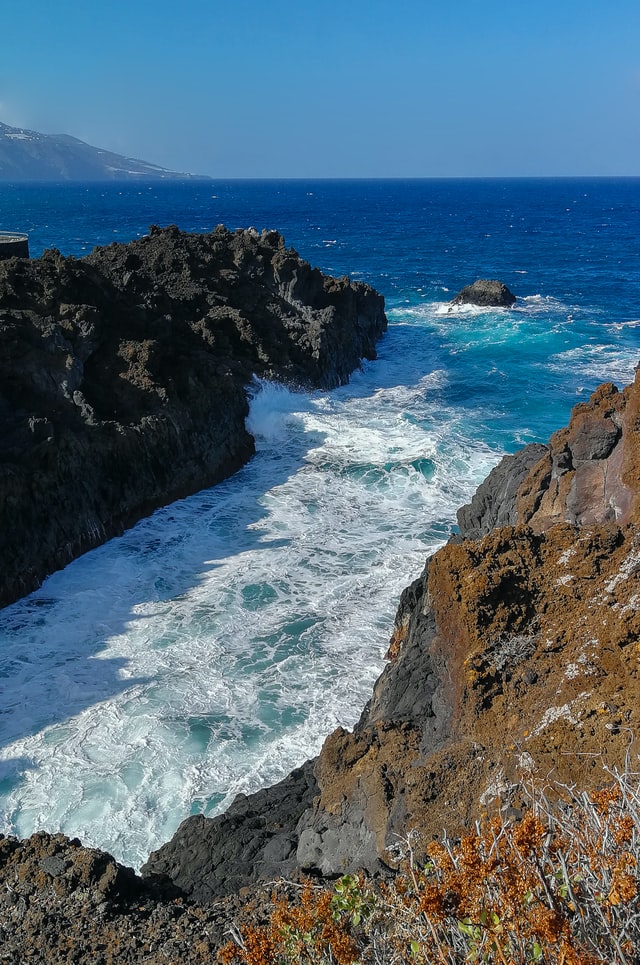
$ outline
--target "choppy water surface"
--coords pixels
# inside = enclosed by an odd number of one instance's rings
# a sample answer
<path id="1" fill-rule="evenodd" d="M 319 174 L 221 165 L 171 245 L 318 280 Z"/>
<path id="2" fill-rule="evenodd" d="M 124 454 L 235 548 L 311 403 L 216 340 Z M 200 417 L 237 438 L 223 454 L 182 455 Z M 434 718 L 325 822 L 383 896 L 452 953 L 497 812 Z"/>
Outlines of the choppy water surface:
<path id="1" fill-rule="evenodd" d="M 350 385 L 329 393 L 298 393 L 256 381 L 248 426 L 257 437 L 258 454 L 241 472 L 223 484 L 159 511 L 133 529 L 51 577 L 38 592 L 0 613 L 0 830 L 25 835 L 38 828 L 66 831 L 137 866 L 192 812 L 218 813 L 236 795 L 273 782 L 318 750 L 325 735 L 338 725 L 353 726 L 382 666 L 399 594 L 455 525 L 455 511 L 504 452 L 546 437 L 566 420 L 570 408 L 603 380 L 629 382 L 639 354 L 639 275 L 627 248 L 629 233 L 638 227 L 638 198 L 630 182 L 563 182 L 486 185 L 420 182 L 316 183 L 222 185 L 204 197 L 201 187 L 143 194 L 90 189 L 64 250 L 80 254 L 93 222 L 97 241 L 105 226 L 104 209 L 122 218 L 130 237 L 142 232 L 143 217 L 197 231 L 216 223 L 280 226 L 306 257 L 325 268 L 366 278 L 387 295 L 390 330 L 380 344 L 380 358 L 355 375 Z M 449 312 L 445 303 L 459 287 L 479 276 L 502 277 L 520 297 L 513 310 Z M 5 191 L 0 200 L 18 219 L 36 215 L 38 193 L 12 198 Z M 49 220 L 59 225 L 78 193 L 47 194 Z"/>

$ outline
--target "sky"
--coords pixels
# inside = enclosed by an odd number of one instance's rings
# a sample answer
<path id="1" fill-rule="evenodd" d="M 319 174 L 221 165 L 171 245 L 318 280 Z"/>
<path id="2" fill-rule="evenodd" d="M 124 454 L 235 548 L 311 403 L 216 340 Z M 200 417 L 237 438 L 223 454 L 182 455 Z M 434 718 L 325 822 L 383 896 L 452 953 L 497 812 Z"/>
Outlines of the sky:
<path id="1" fill-rule="evenodd" d="M 96 146 L 177 170 L 223 178 L 606 176 L 640 175 L 640 2 L 636 0 L 307 0 L 33 0 L 2 0 L 2 55 L 0 59 L 0 122 L 48 133 L 68 133 Z"/>

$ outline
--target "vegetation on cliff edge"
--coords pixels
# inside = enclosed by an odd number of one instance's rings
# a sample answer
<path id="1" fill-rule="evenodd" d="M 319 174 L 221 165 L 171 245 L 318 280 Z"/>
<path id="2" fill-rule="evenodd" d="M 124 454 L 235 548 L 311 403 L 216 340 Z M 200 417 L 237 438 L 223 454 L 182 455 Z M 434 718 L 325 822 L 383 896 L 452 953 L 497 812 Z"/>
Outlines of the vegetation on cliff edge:
<path id="1" fill-rule="evenodd" d="M 527 808 L 514 819 L 499 811 L 478 824 L 474 831 L 455 843 L 446 837 L 428 845 L 429 861 L 419 868 L 414 860 L 411 839 L 402 843 L 405 851 L 403 870 L 390 880 L 377 880 L 361 875 L 345 875 L 330 888 L 307 882 L 295 903 L 274 894 L 270 924 L 264 927 L 230 928 L 233 938 L 217 955 L 222 965 L 358 965 L 385 965 L 476 962 L 500 965 L 595 965 L 599 963 L 626 965 L 640 960 L 640 909 L 638 901 L 640 844 L 640 794 L 638 774 L 628 771 L 615 775 L 611 786 L 589 794 L 566 788 L 553 788 L 561 797 L 552 805 L 544 790 L 530 790 Z"/>

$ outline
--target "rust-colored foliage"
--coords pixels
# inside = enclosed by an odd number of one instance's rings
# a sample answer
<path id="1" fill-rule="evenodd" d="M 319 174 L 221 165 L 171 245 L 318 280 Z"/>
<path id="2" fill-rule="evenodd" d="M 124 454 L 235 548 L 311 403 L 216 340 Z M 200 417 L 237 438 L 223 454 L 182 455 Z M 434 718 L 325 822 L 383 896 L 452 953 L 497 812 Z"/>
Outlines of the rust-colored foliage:
<path id="1" fill-rule="evenodd" d="M 508 824 L 498 815 L 454 844 L 445 838 L 428 846 L 429 861 L 425 867 L 417 867 L 408 841 L 406 867 L 392 879 L 382 882 L 360 876 L 345 876 L 331 889 L 306 884 L 297 903 L 277 899 L 268 928 L 249 929 L 218 953 L 221 964 L 267 965 L 384 963 L 388 965 L 473 962 L 512 965 L 539 962 L 545 965 L 629 965 L 640 960 L 640 912 L 638 908 L 638 856 L 640 852 L 640 811 L 635 775 L 625 775 L 610 787 L 591 795 L 570 795 L 570 801 L 551 809 L 544 796 L 538 796 L 516 824 Z"/>

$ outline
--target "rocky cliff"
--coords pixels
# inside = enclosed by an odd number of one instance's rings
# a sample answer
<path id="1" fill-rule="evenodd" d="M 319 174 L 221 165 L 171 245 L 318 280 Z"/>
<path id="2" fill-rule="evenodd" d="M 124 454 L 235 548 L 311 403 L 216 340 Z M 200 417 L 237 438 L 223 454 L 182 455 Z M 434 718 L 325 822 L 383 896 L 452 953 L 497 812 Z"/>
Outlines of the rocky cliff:
<path id="1" fill-rule="evenodd" d="M 188 818 L 168 844 L 151 856 L 143 872 L 167 876 L 188 893 L 204 901 L 265 875 L 299 868 L 331 876 L 361 867 L 372 871 L 394 866 L 402 839 L 415 832 L 415 851 L 444 828 L 454 835 L 468 827 L 484 808 L 496 803 L 517 810 L 523 780 L 591 787 L 605 783 L 609 767 L 623 766 L 627 753 L 636 753 L 640 724 L 640 532 L 640 374 L 622 393 L 611 384 L 599 387 L 588 403 L 575 407 L 569 426 L 554 435 L 547 446 L 532 446 L 503 460 L 459 514 L 460 534 L 428 560 L 423 574 L 402 594 L 386 666 L 353 734 L 338 728 L 326 741 L 319 757 L 275 788 L 236 801 L 228 813 L 214 819 Z M 224 880 L 233 854 L 231 885 Z"/>
<path id="2" fill-rule="evenodd" d="M 459 514 L 459 534 L 427 561 L 424 572 L 402 595 L 389 651 L 389 661 L 353 734 L 339 729 L 328 738 L 319 756 L 277 785 L 249 797 L 239 796 L 225 815 L 210 819 L 198 816 L 187 819 L 170 842 L 149 858 L 143 880 L 108 857 L 59 835 L 38 834 L 24 842 L 0 837 L 0 945 L 6 961 L 48 963 L 82 961 L 168 963 L 207 962 L 227 935 L 228 921 L 263 923 L 271 910 L 264 882 L 283 872 L 294 876 L 301 870 L 332 875 L 360 866 L 373 870 L 394 868 L 403 838 L 412 833 L 414 853 L 445 828 L 452 834 L 467 828 L 477 815 L 496 804 L 517 816 L 521 783 L 538 782 L 556 790 L 558 782 L 588 788 L 608 782 L 610 770 L 636 758 L 640 710 L 640 375 L 621 393 L 612 385 L 601 386 L 587 403 L 575 407 L 569 426 L 554 435 L 547 446 L 531 446 L 503 460 Z"/>
<path id="3" fill-rule="evenodd" d="M 365 284 L 327 277 L 298 256 L 276 231 L 230 230 L 220 226 L 209 235 L 185 234 L 174 227 L 151 230 L 149 236 L 127 244 L 112 244 L 78 260 L 49 250 L 38 260 L 12 258 L 0 266 L 0 606 L 36 588 L 44 577 L 159 506 L 213 484 L 239 468 L 255 451 L 244 424 L 248 406 L 245 388 L 253 374 L 307 386 L 332 387 L 346 381 L 362 357 L 375 358 L 375 343 L 386 328 L 383 298 Z"/>

